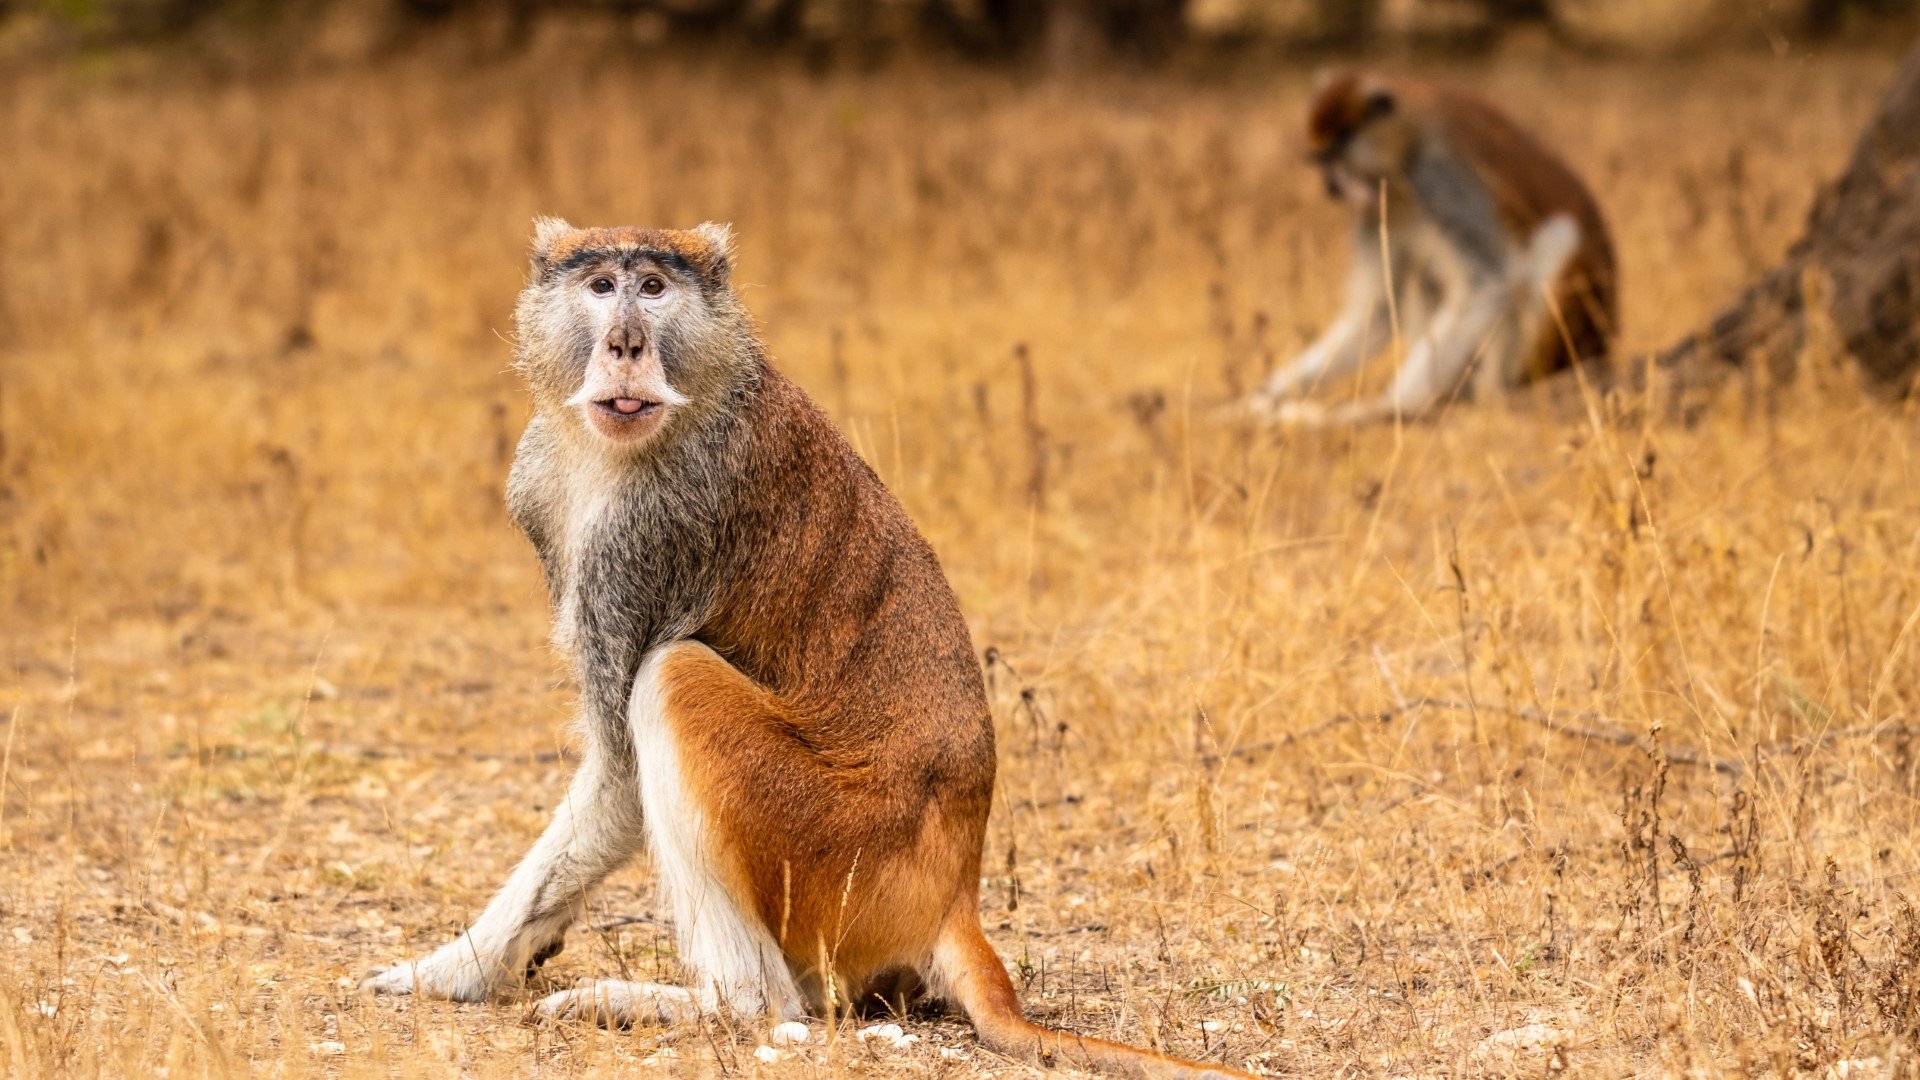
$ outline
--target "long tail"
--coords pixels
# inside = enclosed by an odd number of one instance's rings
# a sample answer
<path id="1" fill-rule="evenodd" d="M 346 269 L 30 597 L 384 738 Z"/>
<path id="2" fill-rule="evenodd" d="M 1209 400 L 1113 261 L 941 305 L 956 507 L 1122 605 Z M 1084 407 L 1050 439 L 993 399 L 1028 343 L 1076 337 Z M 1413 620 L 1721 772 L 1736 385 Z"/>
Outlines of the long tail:
<path id="1" fill-rule="evenodd" d="M 931 964 L 934 985 L 965 1012 L 982 1043 L 992 1050 L 1042 1068 L 1066 1066 L 1118 1076 L 1154 1080 L 1255 1080 L 1250 1074 L 1222 1066 L 1187 1061 L 1144 1049 L 1042 1027 L 1024 1020 L 1015 989 L 998 955 L 983 935 L 976 912 L 968 905 L 954 909 L 943 930 Z"/>

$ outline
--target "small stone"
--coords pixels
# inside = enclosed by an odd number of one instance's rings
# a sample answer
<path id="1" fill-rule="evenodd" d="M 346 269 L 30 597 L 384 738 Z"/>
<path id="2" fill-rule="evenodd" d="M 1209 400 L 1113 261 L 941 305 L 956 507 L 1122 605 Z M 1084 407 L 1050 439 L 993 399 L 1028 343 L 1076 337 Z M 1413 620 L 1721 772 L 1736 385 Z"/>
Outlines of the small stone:
<path id="1" fill-rule="evenodd" d="M 781 1060 L 784 1056 L 782 1052 L 770 1046 L 763 1045 L 754 1050 L 754 1055 L 759 1061 L 770 1064 Z"/>
<path id="2" fill-rule="evenodd" d="M 310 1044 L 310 1049 L 315 1053 L 327 1056 L 337 1056 L 345 1053 L 347 1048 L 343 1043 L 336 1041 L 319 1041 Z"/>
<path id="3" fill-rule="evenodd" d="M 863 1040 L 878 1038 L 893 1042 L 899 1040 L 904 1034 L 903 1030 L 899 1025 L 889 1023 L 870 1026 L 858 1032 L 858 1037 Z"/>
<path id="4" fill-rule="evenodd" d="M 808 1043 L 812 1035 L 810 1029 L 805 1023 L 796 1021 L 787 1021 L 775 1026 L 770 1033 L 769 1041 L 776 1046 L 796 1045 Z"/>
<path id="5" fill-rule="evenodd" d="M 1534 1023 L 1496 1033 L 1486 1038 L 1479 1046 L 1480 1051 L 1513 1053 L 1540 1052 L 1569 1041 L 1567 1034 L 1546 1024 Z"/>

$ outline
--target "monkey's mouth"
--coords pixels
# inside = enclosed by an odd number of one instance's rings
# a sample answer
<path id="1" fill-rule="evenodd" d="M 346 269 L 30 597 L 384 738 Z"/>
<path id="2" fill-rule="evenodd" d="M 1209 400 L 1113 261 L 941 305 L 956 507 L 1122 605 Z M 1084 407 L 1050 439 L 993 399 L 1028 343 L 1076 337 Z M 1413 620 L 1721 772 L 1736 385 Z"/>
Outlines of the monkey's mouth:
<path id="1" fill-rule="evenodd" d="M 688 403 L 688 399 L 676 391 L 654 372 L 651 378 L 641 377 L 605 377 L 592 379 L 566 405 L 579 410 L 588 427 L 615 443 L 638 444 L 650 438 L 665 424 L 670 422 L 674 410 Z"/>
<path id="2" fill-rule="evenodd" d="M 617 397 L 591 402 L 595 408 L 609 419 L 621 422 L 630 421 L 653 416 L 663 408 L 663 403 L 656 400 Z"/>

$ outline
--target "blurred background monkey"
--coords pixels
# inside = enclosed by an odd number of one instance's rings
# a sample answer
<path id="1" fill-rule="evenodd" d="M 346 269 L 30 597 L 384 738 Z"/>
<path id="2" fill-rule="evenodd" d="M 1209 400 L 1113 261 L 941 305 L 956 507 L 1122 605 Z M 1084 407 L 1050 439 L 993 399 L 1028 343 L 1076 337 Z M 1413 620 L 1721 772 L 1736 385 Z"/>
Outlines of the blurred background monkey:
<path id="1" fill-rule="evenodd" d="M 1345 308 L 1316 341 L 1272 376 L 1254 402 L 1259 410 L 1288 423 L 1351 423 L 1421 413 L 1453 393 L 1506 390 L 1579 364 L 1603 360 L 1618 327 L 1613 247 L 1602 216 L 1587 188 L 1566 164 L 1489 103 L 1449 89 L 1348 71 L 1326 80 L 1312 102 L 1308 125 L 1312 160 L 1322 169 L 1328 195 L 1350 206 L 1355 222 Z M 1296 400 L 1324 380 L 1340 377 L 1395 343 L 1396 333 L 1406 352 L 1391 386 L 1377 398 L 1331 406 Z"/>

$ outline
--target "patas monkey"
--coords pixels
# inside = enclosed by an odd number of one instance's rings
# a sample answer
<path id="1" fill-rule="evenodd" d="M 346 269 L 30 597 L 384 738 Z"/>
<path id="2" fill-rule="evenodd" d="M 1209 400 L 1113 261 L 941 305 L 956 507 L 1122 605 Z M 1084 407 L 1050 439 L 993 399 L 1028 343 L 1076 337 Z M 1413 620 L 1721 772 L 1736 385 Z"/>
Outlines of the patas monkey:
<path id="1" fill-rule="evenodd" d="M 1311 104 L 1308 126 L 1311 156 L 1322 170 L 1328 194 L 1351 207 L 1355 225 L 1345 308 L 1319 338 L 1270 378 L 1255 404 L 1286 421 L 1354 422 L 1422 412 L 1451 393 L 1510 389 L 1579 363 L 1603 361 L 1618 321 L 1612 243 L 1594 198 L 1570 168 L 1493 106 L 1466 94 L 1408 81 L 1345 72 L 1326 81 Z M 1353 369 L 1390 346 L 1396 317 L 1406 355 L 1388 391 L 1373 400 L 1325 408 L 1290 398 Z"/>
<path id="2" fill-rule="evenodd" d="M 969 633 L 936 557 L 904 512 L 806 394 L 772 368 L 731 283 L 729 230 L 578 229 L 546 218 L 536 224 L 530 282 L 518 299 L 516 361 L 536 405 L 507 482 L 511 516 L 536 547 L 553 597 L 555 638 L 578 674 L 583 760 L 551 824 L 466 934 L 422 959 L 371 973 L 366 989 L 476 1001 L 516 991 L 530 969 L 556 952 L 587 891 L 644 845 L 650 845 L 691 986 L 605 980 L 543 998 L 538 1013 L 618 1024 L 680 1020 L 710 1009 L 781 1020 L 834 1009 L 913 981 L 959 1005 L 988 1046 L 1031 1062 L 1098 1067 L 1130 1075 L 1245 1076 L 1027 1023 L 1006 970 L 982 932 L 977 911 L 980 862 L 995 773 L 994 731 Z"/>

